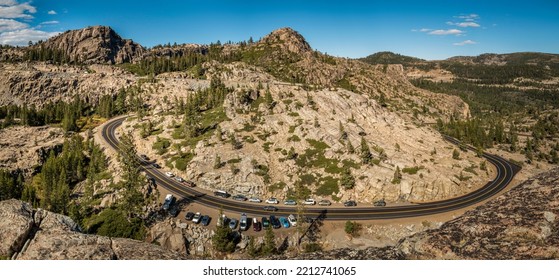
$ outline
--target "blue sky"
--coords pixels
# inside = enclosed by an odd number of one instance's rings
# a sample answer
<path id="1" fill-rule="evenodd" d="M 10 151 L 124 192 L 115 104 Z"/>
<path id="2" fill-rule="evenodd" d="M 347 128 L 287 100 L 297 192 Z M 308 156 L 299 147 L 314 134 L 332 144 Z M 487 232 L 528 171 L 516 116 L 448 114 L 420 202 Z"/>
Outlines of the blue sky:
<path id="1" fill-rule="evenodd" d="M 110 25 L 123 37 L 132 39 L 147 47 L 167 43 L 203 43 L 247 40 L 250 36 L 257 40 L 275 29 L 288 26 L 300 32 L 315 50 L 342 57 L 363 57 L 379 51 L 389 51 L 429 59 L 442 59 L 458 55 L 477 55 L 483 53 L 505 53 L 523 51 L 559 53 L 559 0 L 507 1 L 456 0 L 436 1 L 300 1 L 282 0 L 238 1 L 228 0 L 200 1 L 183 0 L 158 1 L 100 0 L 94 1 L 58 0 L 42 1 L 0 0 L 0 44 L 26 45 L 29 40 L 34 41 L 47 38 L 65 30 L 97 25 Z"/>

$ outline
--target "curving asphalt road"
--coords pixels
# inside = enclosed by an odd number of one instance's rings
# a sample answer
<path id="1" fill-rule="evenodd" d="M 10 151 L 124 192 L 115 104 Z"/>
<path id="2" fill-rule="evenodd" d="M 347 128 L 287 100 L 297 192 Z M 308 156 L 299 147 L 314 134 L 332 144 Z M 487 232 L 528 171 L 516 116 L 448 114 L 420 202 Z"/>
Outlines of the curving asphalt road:
<path id="1" fill-rule="evenodd" d="M 484 201 L 494 196 L 507 187 L 514 177 L 522 168 L 496 155 L 484 153 L 483 157 L 496 167 L 497 175 L 495 179 L 487 183 L 482 187 L 472 192 L 462 196 L 440 201 L 399 206 L 385 207 L 362 206 L 352 207 L 343 207 L 305 206 L 305 216 L 316 216 L 323 215 L 322 218 L 333 220 L 367 220 L 392 219 L 423 216 L 449 212 L 465 208 Z M 214 208 L 221 208 L 227 211 L 241 213 L 247 213 L 258 216 L 266 216 L 272 214 L 283 215 L 296 214 L 297 206 L 274 205 L 279 209 L 275 212 L 265 211 L 263 207 L 264 203 L 241 202 L 230 199 L 220 198 L 187 186 L 167 177 L 159 170 L 152 167 L 149 163 L 138 158 L 145 172 L 156 180 L 157 185 L 184 197 L 190 201 Z M 108 121 L 102 131 L 102 136 L 112 148 L 118 151 L 119 142 L 115 134 L 116 128 L 122 124 L 127 116 L 121 116 Z M 458 146 L 459 141 L 445 135 L 446 140 Z M 469 146 L 468 149 L 475 150 Z"/>

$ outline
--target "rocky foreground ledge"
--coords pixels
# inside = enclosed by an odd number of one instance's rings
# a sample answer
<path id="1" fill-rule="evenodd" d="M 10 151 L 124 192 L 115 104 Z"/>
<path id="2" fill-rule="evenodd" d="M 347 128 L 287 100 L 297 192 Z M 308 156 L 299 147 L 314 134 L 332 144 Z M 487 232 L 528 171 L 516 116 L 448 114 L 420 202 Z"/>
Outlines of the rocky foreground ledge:
<path id="1" fill-rule="evenodd" d="M 30 260 L 45 259 L 83 260 L 102 259 L 133 259 L 137 260 L 152 259 L 184 259 L 182 255 L 165 249 L 159 246 L 123 238 L 115 238 L 79 233 L 77 224 L 69 217 L 42 210 L 33 209 L 29 204 L 16 200 L 0 201 L 0 258 L 5 259 Z"/>
<path id="2" fill-rule="evenodd" d="M 535 176 L 517 186 L 508 192 L 485 204 L 467 212 L 462 216 L 444 224 L 440 228 L 426 231 L 401 239 L 397 245 L 381 248 L 368 248 L 363 250 L 343 249 L 299 255 L 296 259 L 331 259 L 335 260 L 344 259 L 559 259 L 559 168 Z"/>

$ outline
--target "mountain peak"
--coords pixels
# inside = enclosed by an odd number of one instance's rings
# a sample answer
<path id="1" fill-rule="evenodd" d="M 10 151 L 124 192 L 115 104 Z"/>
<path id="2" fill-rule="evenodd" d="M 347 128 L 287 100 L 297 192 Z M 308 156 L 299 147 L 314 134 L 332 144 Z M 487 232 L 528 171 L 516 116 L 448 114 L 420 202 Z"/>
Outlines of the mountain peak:
<path id="1" fill-rule="evenodd" d="M 144 48 L 140 45 L 128 39 L 124 39 L 114 30 L 108 26 L 91 26 L 81 29 L 67 31 L 52 38 L 40 44 L 40 46 L 48 49 L 60 51 L 67 56 L 70 62 L 78 62 L 87 64 L 98 63 L 119 63 L 130 62 L 144 52 Z"/>
<path id="2" fill-rule="evenodd" d="M 286 27 L 275 30 L 261 39 L 260 44 L 263 44 L 275 46 L 279 46 L 291 52 L 300 54 L 305 53 L 312 51 L 312 49 L 308 43 L 302 35 L 293 29 L 288 27 Z"/>

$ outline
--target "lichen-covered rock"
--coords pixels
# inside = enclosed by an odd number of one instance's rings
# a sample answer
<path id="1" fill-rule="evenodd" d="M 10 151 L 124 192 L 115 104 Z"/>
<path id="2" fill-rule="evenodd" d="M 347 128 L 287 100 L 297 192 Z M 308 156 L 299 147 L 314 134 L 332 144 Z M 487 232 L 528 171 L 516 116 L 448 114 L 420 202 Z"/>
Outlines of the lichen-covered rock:
<path id="1" fill-rule="evenodd" d="M 117 259 L 183 259 L 185 256 L 155 245 L 133 240 L 121 238 L 114 238 L 80 233 L 78 225 L 69 217 L 42 210 L 35 210 L 26 203 L 16 200 L 0 201 L 0 258 L 12 258 L 20 260 L 43 260 L 47 259 L 70 260 Z"/>

